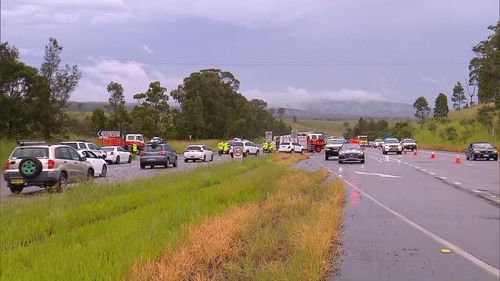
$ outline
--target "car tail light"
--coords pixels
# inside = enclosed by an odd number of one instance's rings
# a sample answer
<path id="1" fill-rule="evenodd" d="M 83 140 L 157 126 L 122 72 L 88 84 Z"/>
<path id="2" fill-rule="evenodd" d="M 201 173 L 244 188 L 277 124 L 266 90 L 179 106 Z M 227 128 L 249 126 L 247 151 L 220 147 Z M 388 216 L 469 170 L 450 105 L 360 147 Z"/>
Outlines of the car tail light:
<path id="1" fill-rule="evenodd" d="M 167 154 L 163 151 L 162 150 L 159 154 L 163 156 L 165 156 Z"/>
<path id="2" fill-rule="evenodd" d="M 6 160 L 5 165 L 5 170 L 11 169 L 10 168 L 10 160 L 8 160 L 10 159 Z"/>
<path id="3" fill-rule="evenodd" d="M 48 162 L 48 169 L 53 169 L 55 166 L 55 161 L 51 159 L 49 159 Z"/>

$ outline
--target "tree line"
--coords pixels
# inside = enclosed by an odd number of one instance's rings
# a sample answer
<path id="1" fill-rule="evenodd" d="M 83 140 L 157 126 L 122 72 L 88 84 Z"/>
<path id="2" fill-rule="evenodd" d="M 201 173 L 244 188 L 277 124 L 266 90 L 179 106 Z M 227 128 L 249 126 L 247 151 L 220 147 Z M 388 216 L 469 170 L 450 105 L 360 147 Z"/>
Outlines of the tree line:
<path id="1" fill-rule="evenodd" d="M 240 83 L 232 73 L 216 69 L 206 69 L 195 72 L 184 78 L 183 83 L 169 93 L 160 81 L 152 81 L 144 92 L 134 94 L 133 98 L 136 104 L 130 112 L 125 108 L 125 92 L 119 81 L 111 81 L 103 91 L 107 91 L 108 99 L 108 112 L 101 108 L 94 110 L 91 115 L 82 120 L 73 116 L 64 110 L 71 93 L 76 89 L 81 73 L 76 65 L 62 65 L 60 56 L 63 49 L 55 38 L 51 38 L 45 49 L 44 60 L 39 69 L 27 65 L 19 60 L 19 51 L 5 42 L 0 45 L 0 117 L 0 135 L 9 138 L 41 137 L 48 139 L 55 137 L 67 136 L 72 133 L 79 135 L 92 135 L 101 130 L 118 130 L 123 133 L 132 132 L 143 133 L 146 137 L 159 136 L 166 138 L 225 138 L 233 136 L 252 138 L 263 136 L 265 131 L 270 130 L 278 134 L 290 133 L 290 127 L 281 120 L 276 120 L 265 101 L 258 99 L 247 100 L 239 91 Z M 169 103 L 171 99 L 179 104 L 179 108 L 171 108 Z"/>

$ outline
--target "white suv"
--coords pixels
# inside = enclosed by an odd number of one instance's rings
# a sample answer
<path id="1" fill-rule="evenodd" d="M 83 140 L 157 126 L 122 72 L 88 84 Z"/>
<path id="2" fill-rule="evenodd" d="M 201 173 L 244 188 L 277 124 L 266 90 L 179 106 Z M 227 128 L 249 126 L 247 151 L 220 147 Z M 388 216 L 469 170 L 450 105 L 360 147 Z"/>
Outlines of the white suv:
<path id="1" fill-rule="evenodd" d="M 50 188 L 54 187 L 57 191 L 61 192 L 66 189 L 68 182 L 73 182 L 86 179 L 89 180 L 93 178 L 94 172 L 92 165 L 73 148 L 65 145 L 50 145 L 39 142 L 20 142 L 20 146 L 16 147 L 5 164 L 4 178 L 7 182 L 8 186 L 13 193 L 21 193 L 24 187 L 31 186 L 46 187 Z"/>
<path id="2" fill-rule="evenodd" d="M 106 157 L 106 152 L 99 148 L 98 146 L 91 142 L 80 140 L 76 141 L 67 141 L 59 143 L 62 145 L 67 145 L 72 147 L 77 150 L 89 150 L 99 157 L 104 158 Z"/>
<path id="3" fill-rule="evenodd" d="M 390 152 L 396 152 L 397 154 L 401 154 L 403 150 L 403 148 L 401 144 L 398 139 L 394 138 L 386 138 L 385 140 L 384 138 L 384 143 L 382 146 L 382 150 L 383 154 L 386 154 Z"/>
<path id="4" fill-rule="evenodd" d="M 229 153 L 230 153 L 231 157 L 233 157 L 233 150 L 235 146 L 239 146 L 243 148 L 243 154 L 246 158 L 246 156 L 253 155 L 258 156 L 260 151 L 259 147 L 252 142 L 248 141 L 244 140 L 246 141 L 236 141 L 232 143 Z"/>

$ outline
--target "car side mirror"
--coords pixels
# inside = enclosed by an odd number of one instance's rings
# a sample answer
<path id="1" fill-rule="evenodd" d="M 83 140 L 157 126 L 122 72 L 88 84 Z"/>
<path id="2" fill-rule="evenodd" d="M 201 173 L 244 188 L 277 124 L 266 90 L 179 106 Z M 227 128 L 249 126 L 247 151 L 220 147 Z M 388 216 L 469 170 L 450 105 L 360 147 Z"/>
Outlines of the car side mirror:
<path id="1" fill-rule="evenodd" d="M 81 156 L 79 160 L 81 161 L 85 161 L 88 159 L 86 157 L 82 156 Z"/>

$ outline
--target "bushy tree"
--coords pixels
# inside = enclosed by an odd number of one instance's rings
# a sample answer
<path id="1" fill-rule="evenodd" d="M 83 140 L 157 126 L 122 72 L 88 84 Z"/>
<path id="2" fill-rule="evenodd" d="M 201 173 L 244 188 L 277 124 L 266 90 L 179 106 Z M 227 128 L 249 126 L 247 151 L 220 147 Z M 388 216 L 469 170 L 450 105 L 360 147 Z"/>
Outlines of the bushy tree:
<path id="1" fill-rule="evenodd" d="M 471 59 L 469 66 L 469 85 L 478 85 L 478 99 L 480 103 L 485 103 L 494 102 L 500 99 L 500 64 L 498 63 L 500 60 L 500 28 L 499 30 L 500 21 L 493 25 L 487 28 L 493 32 L 486 40 L 482 41 L 475 46 L 472 49 L 476 56 Z"/>
<path id="2" fill-rule="evenodd" d="M 92 130 L 95 132 L 108 129 L 108 119 L 105 114 L 104 110 L 100 108 L 96 108 L 93 112 L 90 118 L 91 126 Z"/>
<path id="3" fill-rule="evenodd" d="M 429 115 L 431 110 L 425 97 L 421 96 L 416 99 L 413 105 L 416 111 L 415 116 L 416 117 L 420 120 L 421 125 L 423 126 L 423 123 L 425 120 Z"/>
<path id="4" fill-rule="evenodd" d="M 436 99 L 435 101 L 434 114 L 434 118 L 441 120 L 444 118 L 446 118 L 449 112 L 448 101 L 448 100 L 445 94 L 444 93 L 440 93 Z"/>
<path id="5" fill-rule="evenodd" d="M 109 124 L 112 129 L 121 131 L 122 133 L 126 133 L 128 131 L 130 122 L 130 116 L 128 112 L 125 107 L 125 102 L 124 91 L 122 85 L 118 83 L 114 82 L 110 82 L 107 86 L 107 90 L 110 95 L 108 102 L 110 110 Z"/>
<path id="6" fill-rule="evenodd" d="M 140 104 L 135 107 L 132 113 L 137 126 L 143 131 L 147 131 L 149 136 L 160 135 L 162 127 L 161 120 L 167 120 L 164 117 L 169 114 L 169 108 L 167 91 L 166 87 L 162 87 L 159 81 L 154 81 L 149 84 L 148 90 L 144 93 L 139 93 L 133 96 Z"/>

